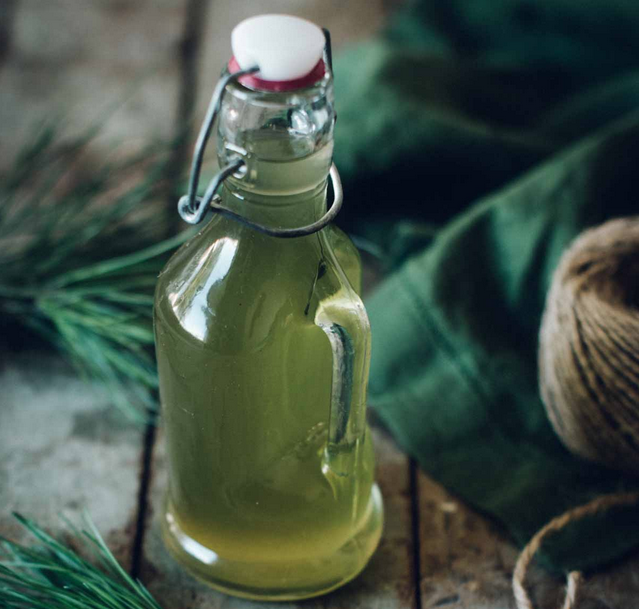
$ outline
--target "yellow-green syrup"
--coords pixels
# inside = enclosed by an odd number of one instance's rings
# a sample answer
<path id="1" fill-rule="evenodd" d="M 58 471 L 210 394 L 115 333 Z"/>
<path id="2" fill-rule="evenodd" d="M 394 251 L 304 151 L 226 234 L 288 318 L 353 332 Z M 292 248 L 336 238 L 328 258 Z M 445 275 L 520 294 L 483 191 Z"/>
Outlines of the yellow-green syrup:
<path id="1" fill-rule="evenodd" d="M 338 455 L 339 471 L 334 471 L 326 450 L 331 400 L 332 353 L 328 337 L 318 324 L 325 318 L 350 328 L 355 351 L 364 354 L 355 375 L 354 392 L 365 393 L 370 334 L 359 296 L 361 270 L 358 253 L 344 233 L 331 226 L 304 238 L 282 239 L 264 235 L 231 219 L 216 216 L 173 256 L 160 276 L 156 292 L 155 325 L 163 420 L 167 443 L 170 482 L 163 521 L 165 543 L 179 562 L 208 584 L 236 595 L 271 600 L 297 599 L 322 594 L 352 579 L 365 566 L 380 538 L 382 522 L 381 498 L 373 480 L 374 461 L 369 430 L 361 434 Z M 223 190 L 223 204 L 255 221 L 274 226 L 298 227 L 318 219 L 326 209 L 325 175 L 332 151 L 328 147 L 294 162 L 254 160 L 245 179 L 231 179 Z"/>

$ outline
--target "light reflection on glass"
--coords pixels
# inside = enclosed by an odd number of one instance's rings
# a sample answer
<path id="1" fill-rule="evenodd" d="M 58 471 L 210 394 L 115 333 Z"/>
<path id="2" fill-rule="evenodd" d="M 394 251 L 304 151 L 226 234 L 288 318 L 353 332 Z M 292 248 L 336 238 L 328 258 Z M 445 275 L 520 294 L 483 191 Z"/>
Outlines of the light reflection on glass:
<path id="1" fill-rule="evenodd" d="M 207 332 L 207 320 L 210 316 L 208 301 L 207 297 L 212 287 L 217 283 L 223 280 L 229 271 L 237 249 L 238 240 L 228 237 L 224 237 L 217 240 L 203 252 L 188 280 L 169 293 L 168 298 L 181 325 L 193 336 L 201 340 L 205 340 Z M 193 286 L 198 286 L 196 294 L 189 295 L 189 289 Z"/>
<path id="2" fill-rule="evenodd" d="M 218 559 L 218 555 L 213 551 L 200 544 L 190 537 L 185 534 L 180 528 L 172 515 L 168 512 L 166 519 L 171 532 L 180 543 L 186 552 L 199 561 L 208 565 L 212 565 L 216 563 Z"/>

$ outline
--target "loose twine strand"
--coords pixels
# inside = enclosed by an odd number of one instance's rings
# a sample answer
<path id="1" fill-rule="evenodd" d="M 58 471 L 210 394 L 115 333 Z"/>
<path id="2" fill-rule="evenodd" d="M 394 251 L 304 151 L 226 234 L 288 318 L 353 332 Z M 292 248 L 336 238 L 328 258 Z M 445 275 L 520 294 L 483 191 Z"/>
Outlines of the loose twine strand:
<path id="1" fill-rule="evenodd" d="M 576 507 L 553 519 L 535 534 L 520 554 L 514 570 L 512 583 L 517 609 L 535 609 L 525 587 L 525 581 L 529 566 L 534 556 L 546 538 L 555 532 L 559 531 L 571 523 L 610 509 L 621 506 L 639 504 L 639 492 L 608 495 L 598 497 L 586 504 Z M 576 609 L 579 589 L 584 577 L 579 571 L 573 571 L 568 574 L 566 594 L 561 609 Z"/>
<path id="2" fill-rule="evenodd" d="M 539 358 L 539 378 L 540 392 L 550 421 L 555 431 L 569 450 L 579 456 L 636 475 L 639 471 L 639 286 L 639 216 L 615 219 L 583 232 L 564 253 L 555 271 L 547 298 L 540 333 Z M 526 574 L 534 555 L 547 537 L 572 522 L 618 506 L 639 504 L 639 492 L 601 496 L 550 521 L 532 538 L 519 557 L 513 576 L 513 591 L 518 609 L 534 609 L 524 585 Z M 566 595 L 561 609 L 576 609 L 582 575 L 577 571 L 568 573 Z"/>

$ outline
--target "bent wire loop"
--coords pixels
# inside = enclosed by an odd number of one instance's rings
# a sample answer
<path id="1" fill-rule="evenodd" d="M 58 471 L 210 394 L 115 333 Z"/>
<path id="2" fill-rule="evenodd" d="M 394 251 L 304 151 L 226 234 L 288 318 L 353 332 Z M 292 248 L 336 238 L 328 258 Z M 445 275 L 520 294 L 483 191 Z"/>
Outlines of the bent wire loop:
<path id="1" fill-rule="evenodd" d="M 199 224 L 209 210 L 213 212 L 233 219 L 255 230 L 268 235 L 281 238 L 294 238 L 309 235 L 319 231 L 335 219 L 341 208 L 343 200 L 343 194 L 340 177 L 334 164 L 331 165 L 329 174 L 333 188 L 334 198 L 332 205 L 323 217 L 313 223 L 298 228 L 280 228 L 268 227 L 251 221 L 219 204 L 220 198 L 216 192 L 225 179 L 241 170 L 245 165 L 245 161 L 239 158 L 225 166 L 213 177 L 202 197 L 196 196 L 204 153 L 216 119 L 221 107 L 223 96 L 227 85 L 246 75 L 259 71 L 259 67 L 255 66 L 250 68 L 226 74 L 219 80 L 214 90 L 203 125 L 200 130 L 196 144 L 190 174 L 188 193 L 178 200 L 178 213 L 184 221 L 190 224 Z M 330 37 L 325 29 L 327 41 L 325 49 L 325 65 L 331 70 Z"/>

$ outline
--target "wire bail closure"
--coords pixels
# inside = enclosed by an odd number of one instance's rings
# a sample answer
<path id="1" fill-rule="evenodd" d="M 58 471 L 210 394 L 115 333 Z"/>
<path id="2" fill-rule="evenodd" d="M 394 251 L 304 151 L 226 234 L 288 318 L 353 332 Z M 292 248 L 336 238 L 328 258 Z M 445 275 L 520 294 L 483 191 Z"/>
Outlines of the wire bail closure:
<path id="1" fill-rule="evenodd" d="M 178 213 L 185 222 L 195 225 L 201 222 L 209 210 L 213 212 L 233 219 L 261 233 L 280 238 L 295 238 L 309 235 L 319 231 L 332 222 L 340 211 L 343 201 L 343 192 L 339 173 L 332 163 L 329 173 L 333 189 L 334 201 L 324 216 L 315 222 L 299 228 L 272 228 L 251 221 L 219 204 L 221 198 L 216 192 L 225 179 L 241 170 L 247 164 L 241 157 L 223 167 L 212 179 L 202 197 L 197 196 L 197 192 L 204 153 L 216 119 L 221 107 L 223 96 L 227 85 L 246 75 L 259 71 L 259 67 L 255 66 L 250 68 L 227 74 L 220 79 L 215 88 L 203 123 L 197 139 L 190 175 L 188 193 L 178 200 Z M 328 31 L 324 29 L 327 42 L 324 55 L 327 69 L 331 70 L 331 60 L 330 37 Z"/>

